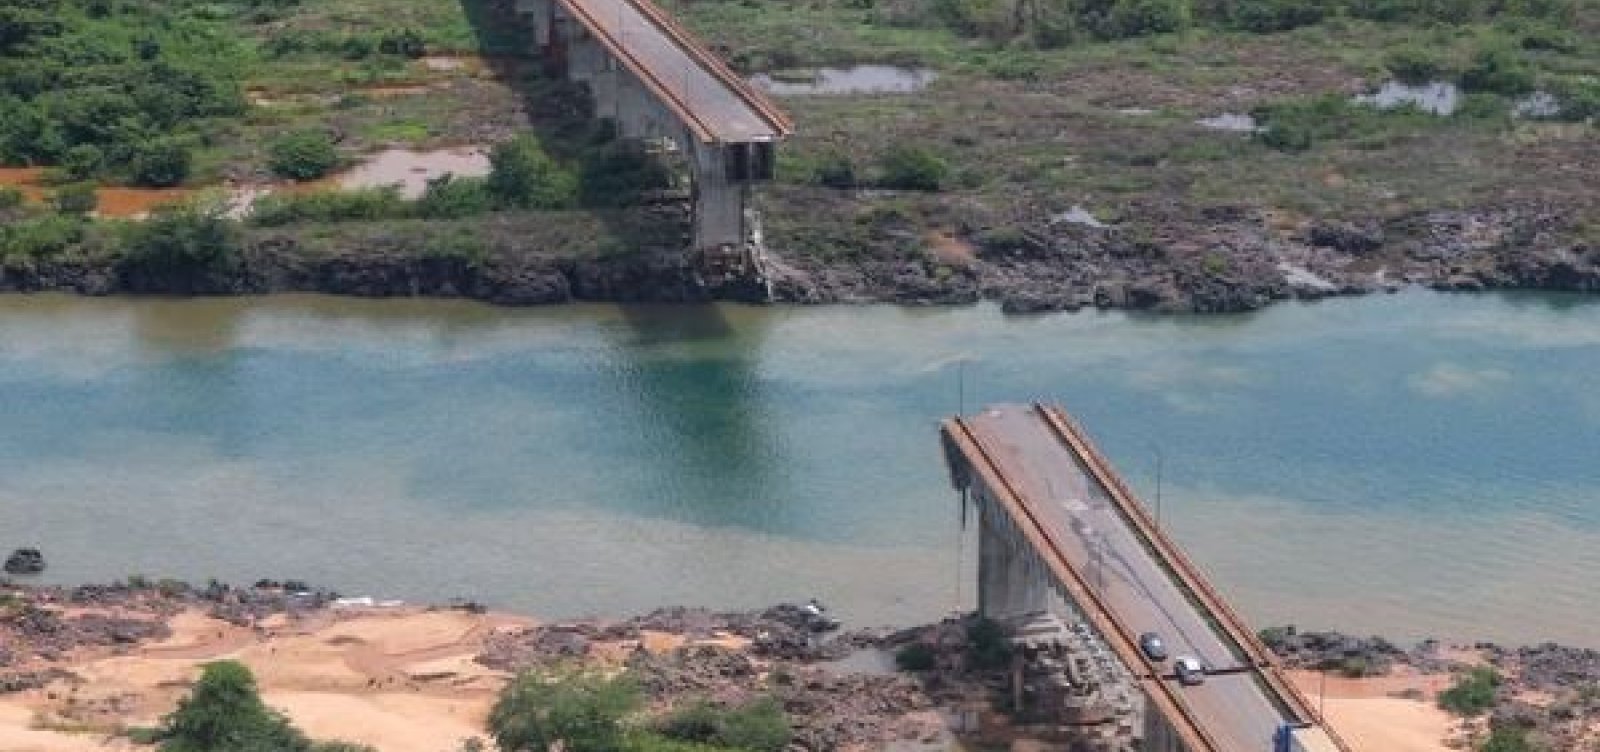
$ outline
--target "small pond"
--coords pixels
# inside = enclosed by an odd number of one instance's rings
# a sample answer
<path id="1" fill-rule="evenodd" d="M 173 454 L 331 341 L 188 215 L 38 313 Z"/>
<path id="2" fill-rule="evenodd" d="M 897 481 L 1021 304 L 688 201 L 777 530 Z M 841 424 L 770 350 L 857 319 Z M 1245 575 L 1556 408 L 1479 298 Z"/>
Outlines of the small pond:
<path id="1" fill-rule="evenodd" d="M 769 93 L 785 96 L 867 93 L 908 93 L 922 90 L 938 77 L 932 69 L 879 65 L 859 65 L 847 68 L 822 68 L 757 74 L 751 77 L 751 83 Z"/>
<path id="2" fill-rule="evenodd" d="M 351 189 L 398 186 L 402 195 L 410 199 L 418 198 L 424 193 L 428 181 L 449 174 L 459 177 L 480 177 L 489 174 L 490 166 L 487 150 L 481 147 L 460 147 L 425 151 L 405 149 L 387 149 L 365 157 L 359 165 L 337 175 L 335 179 L 340 188 Z"/>
<path id="3" fill-rule="evenodd" d="M 1254 117 L 1248 114 L 1236 113 L 1223 113 L 1218 115 L 1197 120 L 1196 124 L 1206 128 L 1225 131 L 1251 133 L 1261 129 Z"/>

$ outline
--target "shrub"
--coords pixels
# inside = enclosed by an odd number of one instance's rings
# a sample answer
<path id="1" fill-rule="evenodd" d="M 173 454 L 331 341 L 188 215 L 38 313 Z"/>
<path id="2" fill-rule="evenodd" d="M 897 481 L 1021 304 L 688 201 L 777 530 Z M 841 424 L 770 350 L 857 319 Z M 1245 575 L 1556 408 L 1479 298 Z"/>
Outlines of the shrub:
<path id="1" fill-rule="evenodd" d="M 335 146 L 327 133 L 317 130 L 302 130 L 280 136 L 269 146 L 269 164 L 272 171 L 279 176 L 299 181 L 313 180 L 324 176 L 337 166 L 339 159 Z"/>
<path id="2" fill-rule="evenodd" d="M 992 670 L 1005 667 L 1010 659 L 1011 651 L 1003 629 L 998 623 L 988 619 L 979 619 L 968 628 L 967 639 L 967 658 L 969 665 L 978 670 Z"/>
<path id="3" fill-rule="evenodd" d="M 25 197 L 20 189 L 12 186 L 6 186 L 0 185 L 0 210 L 4 210 L 13 209 L 19 207 L 23 204 Z"/>
<path id="4" fill-rule="evenodd" d="M 916 642 L 905 646 L 898 651 L 895 656 L 895 662 L 898 668 L 905 671 L 925 671 L 933 669 L 937 662 L 937 653 L 926 643 Z"/>
<path id="5" fill-rule="evenodd" d="M 1534 87 L 1534 78 L 1532 70 L 1515 49 L 1504 46 L 1491 46 L 1478 51 L 1460 78 L 1461 88 L 1471 91 L 1493 92 L 1509 96 L 1514 96 L 1530 92 Z"/>
<path id="6" fill-rule="evenodd" d="M 1476 716 L 1488 710 L 1494 704 L 1495 692 L 1501 681 L 1500 677 L 1494 669 L 1486 667 L 1476 667 L 1458 679 L 1452 687 L 1440 693 L 1438 700 L 1440 707 L 1462 716 Z"/>
<path id="7" fill-rule="evenodd" d="M 1472 92 L 1464 94 L 1452 116 L 1466 120 L 1501 121 L 1508 119 L 1511 114 L 1511 106 L 1507 100 L 1495 94 L 1483 92 Z"/>
<path id="8" fill-rule="evenodd" d="M 186 207 L 176 207 L 157 211 L 151 218 L 130 227 L 124 246 L 124 264 L 133 269 L 158 274 L 194 274 L 229 268 L 236 262 L 238 251 L 233 224 L 218 212 Z"/>
<path id="9" fill-rule="evenodd" d="M 1324 4 L 1314 0 L 1233 0 L 1229 15 L 1230 23 L 1239 28 L 1259 33 L 1283 31 L 1320 22 L 1324 16 Z"/>
<path id="10" fill-rule="evenodd" d="M 947 163 L 927 149 L 915 146 L 900 145 L 892 148 L 880 158 L 879 165 L 882 173 L 879 182 L 882 187 L 905 190 L 938 191 L 950 171 Z"/>
<path id="11" fill-rule="evenodd" d="M 402 30 L 386 32 L 380 39 L 378 43 L 378 49 L 382 54 L 402 56 L 413 59 L 423 57 L 426 53 L 426 47 L 423 37 L 413 29 L 407 28 Z"/>
<path id="12" fill-rule="evenodd" d="M 154 187 L 170 187 L 180 185 L 188 176 L 191 166 L 191 156 L 187 147 L 175 139 L 165 138 L 148 141 L 135 148 L 131 162 L 132 181 L 139 185 Z"/>
<path id="13" fill-rule="evenodd" d="M 585 155 L 579 180 L 582 203 L 591 206 L 624 206 L 638 203 L 647 192 L 670 187 L 672 183 L 671 174 L 661 162 L 635 145 L 624 142 L 616 142 L 590 151 Z"/>
<path id="14" fill-rule="evenodd" d="M 485 213 L 491 209 L 493 202 L 487 187 L 487 180 L 480 178 L 458 178 L 448 174 L 429 181 L 423 194 L 417 202 L 417 214 L 427 218 L 461 218 Z"/>
<path id="15" fill-rule="evenodd" d="M 1511 725 L 1497 724 L 1491 730 L 1489 737 L 1477 748 L 1479 752 L 1536 752 L 1537 748 L 1529 740 L 1525 729 Z"/>
<path id="16" fill-rule="evenodd" d="M 485 186 L 488 193 L 495 203 L 503 207 L 549 209 L 566 208 L 575 204 L 578 191 L 577 180 L 551 157 L 535 137 L 524 135 L 495 146 L 490 155 L 491 170 Z"/>
<path id="17" fill-rule="evenodd" d="M 1427 83 L 1440 77 L 1447 68 L 1446 62 L 1434 51 L 1420 45 L 1407 45 L 1389 51 L 1385 57 L 1385 66 L 1392 76 L 1401 81 L 1412 84 Z"/>
<path id="18" fill-rule="evenodd" d="M 1191 21 L 1192 11 L 1189 0 L 1116 0 L 1110 9 L 1103 30 L 1104 35 L 1119 38 L 1177 31 L 1188 27 Z"/>
<path id="19" fill-rule="evenodd" d="M 1257 140 L 1271 147 L 1287 151 L 1301 151 L 1309 149 L 1319 141 L 1338 139 L 1362 139 L 1380 135 L 1394 123 L 1402 123 L 1411 117 L 1422 117 L 1412 108 L 1381 109 L 1351 102 L 1343 95 L 1329 94 L 1321 96 L 1284 101 L 1256 108 L 1252 113 L 1260 127 L 1255 136 Z"/>
<path id="20" fill-rule="evenodd" d="M 0 255 L 14 255 L 41 258 L 61 253 L 83 240 L 84 223 L 77 218 L 51 214 L 7 224 L 0 224 Z"/>
<path id="21" fill-rule="evenodd" d="M 731 708 L 722 708 L 705 701 L 696 702 L 671 714 L 659 724 L 658 731 L 667 737 L 682 741 L 713 745 L 755 752 L 781 752 L 788 746 L 792 733 L 786 715 L 776 701 L 766 698 Z"/>
<path id="22" fill-rule="evenodd" d="M 857 183 L 855 168 L 853 162 L 847 155 L 836 153 L 822 158 L 815 168 L 813 178 L 815 182 L 826 187 L 841 189 L 850 189 L 855 187 Z"/>
<path id="23" fill-rule="evenodd" d="M 65 185 L 58 188 L 54 193 L 53 202 L 57 210 L 63 214 L 84 215 L 93 212 L 97 207 L 98 201 L 95 184 L 91 182 L 79 182 Z"/>
<path id="24" fill-rule="evenodd" d="M 1558 116 L 1563 120 L 1581 121 L 1600 117 L 1600 80 L 1591 76 L 1580 79 L 1564 81 L 1554 87 L 1561 109 Z"/>
<path id="25" fill-rule="evenodd" d="M 614 752 L 625 742 L 621 720 L 640 706 L 641 696 L 635 684 L 626 676 L 609 678 L 585 673 L 550 674 L 524 673 L 506 687 L 491 710 L 488 724 L 490 732 L 502 752 L 545 752 L 557 744 L 567 752 Z"/>
<path id="26" fill-rule="evenodd" d="M 280 226 L 305 222 L 369 221 L 402 218 L 409 214 L 411 208 L 393 185 L 384 187 L 349 190 L 330 190 L 299 194 L 272 193 L 262 197 L 255 202 L 250 213 L 250 222 L 261 226 Z"/>
<path id="27" fill-rule="evenodd" d="M 61 168 L 76 180 L 85 180 L 95 176 L 101 169 L 105 161 L 105 157 L 101 148 L 92 144 L 79 144 L 68 149 L 61 159 Z"/>

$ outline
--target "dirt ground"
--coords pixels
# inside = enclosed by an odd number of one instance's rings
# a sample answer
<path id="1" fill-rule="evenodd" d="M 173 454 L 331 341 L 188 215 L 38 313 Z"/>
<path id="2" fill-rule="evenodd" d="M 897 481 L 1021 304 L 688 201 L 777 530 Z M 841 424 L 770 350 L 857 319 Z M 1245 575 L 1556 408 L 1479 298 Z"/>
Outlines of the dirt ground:
<path id="1" fill-rule="evenodd" d="M 1328 676 L 1324 685 L 1321 673 L 1310 671 L 1297 671 L 1290 674 L 1299 688 L 1315 703 L 1321 700 L 1328 723 L 1359 752 L 1450 752 L 1445 740 L 1452 732 L 1454 720 L 1434 703 L 1437 692 L 1449 686 L 1450 676 L 1438 674 L 1422 675 L 1402 669 L 1389 676 L 1359 679 Z"/>
<path id="2" fill-rule="evenodd" d="M 59 680 L 44 689 L 0 696 L 0 749 L 9 752 L 95 752 L 136 748 L 112 734 L 123 726 L 155 725 L 188 691 L 202 663 L 223 658 L 239 659 L 254 671 L 267 704 L 283 712 L 314 739 L 337 739 L 371 745 L 387 752 L 446 752 L 458 748 L 463 739 L 480 735 L 490 705 L 507 676 L 471 661 L 491 633 L 525 627 L 531 621 L 503 615 L 409 609 L 325 611 L 297 624 L 278 617 L 257 630 L 241 628 L 190 611 L 173 618 L 171 638 L 137 648 L 124 655 L 95 658 L 70 666 L 78 680 Z"/>

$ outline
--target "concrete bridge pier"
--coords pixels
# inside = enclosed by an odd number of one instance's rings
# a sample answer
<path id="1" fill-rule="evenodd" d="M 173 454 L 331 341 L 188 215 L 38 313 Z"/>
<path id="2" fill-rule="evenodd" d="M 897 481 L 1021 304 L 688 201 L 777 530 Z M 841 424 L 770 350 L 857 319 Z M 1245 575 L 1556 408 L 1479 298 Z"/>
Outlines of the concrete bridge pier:
<path id="1" fill-rule="evenodd" d="M 691 251 L 708 283 L 754 279 L 765 284 L 766 255 L 752 197 L 752 185 L 774 178 L 777 142 L 787 135 L 790 127 L 760 95 L 705 53 L 692 51 L 683 31 L 638 0 L 517 0 L 517 10 L 531 27 L 537 50 L 551 69 L 586 86 L 594 102 L 596 116 L 613 121 L 620 137 L 649 144 L 681 157 L 689 173 L 692 210 Z"/>

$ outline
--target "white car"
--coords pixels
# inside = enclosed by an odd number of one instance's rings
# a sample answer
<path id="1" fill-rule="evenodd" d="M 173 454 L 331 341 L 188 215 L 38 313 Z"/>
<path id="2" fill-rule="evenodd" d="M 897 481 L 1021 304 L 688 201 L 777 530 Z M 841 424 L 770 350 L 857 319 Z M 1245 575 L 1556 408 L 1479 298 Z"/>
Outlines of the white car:
<path id="1" fill-rule="evenodd" d="M 1175 674 L 1180 684 L 1187 686 L 1194 686 L 1204 683 L 1205 677 L 1205 668 L 1199 659 L 1192 656 L 1179 656 L 1173 663 Z"/>

